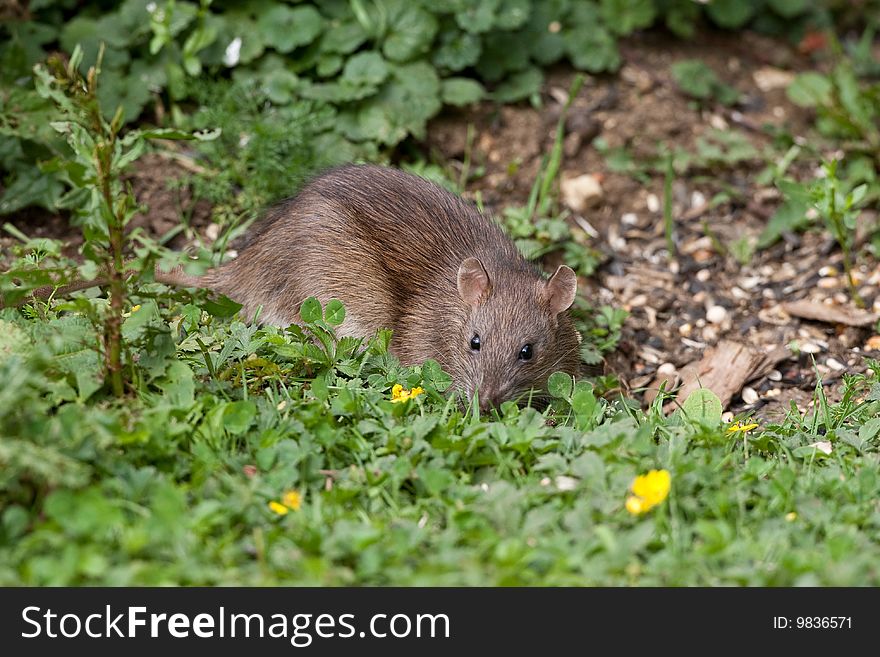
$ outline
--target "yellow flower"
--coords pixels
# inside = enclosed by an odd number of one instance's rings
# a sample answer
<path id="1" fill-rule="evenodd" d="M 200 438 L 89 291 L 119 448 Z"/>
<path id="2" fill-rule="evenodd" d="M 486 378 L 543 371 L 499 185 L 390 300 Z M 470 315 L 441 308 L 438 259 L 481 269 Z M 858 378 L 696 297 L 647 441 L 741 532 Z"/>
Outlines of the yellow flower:
<path id="1" fill-rule="evenodd" d="M 292 510 L 297 511 L 300 509 L 302 500 L 300 493 L 294 490 L 291 490 L 286 492 L 282 498 L 282 502 L 284 506 Z"/>
<path id="2" fill-rule="evenodd" d="M 744 425 L 740 423 L 734 423 L 726 430 L 729 432 L 741 432 L 745 433 L 750 431 L 760 426 L 756 423 Z"/>
<path id="3" fill-rule="evenodd" d="M 665 500 L 669 493 L 671 482 L 671 477 L 669 472 L 665 470 L 651 470 L 647 474 L 638 476 L 634 480 L 631 488 L 633 495 L 626 500 L 626 508 L 632 515 L 639 515 L 645 513 Z"/>
<path id="4" fill-rule="evenodd" d="M 392 389 L 392 403 L 399 403 L 415 397 L 425 392 L 421 387 L 415 387 L 411 390 L 405 390 L 401 384 L 395 384 Z"/>
<path id="5" fill-rule="evenodd" d="M 271 511 L 279 515 L 286 515 L 289 511 L 288 507 L 278 502 L 274 501 L 270 501 L 268 505 Z"/>
<path id="6" fill-rule="evenodd" d="M 787 522 L 792 522 L 796 520 L 798 516 L 799 515 L 795 512 L 793 511 L 786 514 L 785 518 Z"/>
<path id="7" fill-rule="evenodd" d="M 271 501 L 268 504 L 270 510 L 279 515 L 285 515 L 291 511 L 297 511 L 301 509 L 302 498 L 299 492 L 294 490 L 289 490 L 284 493 L 281 502 Z"/>

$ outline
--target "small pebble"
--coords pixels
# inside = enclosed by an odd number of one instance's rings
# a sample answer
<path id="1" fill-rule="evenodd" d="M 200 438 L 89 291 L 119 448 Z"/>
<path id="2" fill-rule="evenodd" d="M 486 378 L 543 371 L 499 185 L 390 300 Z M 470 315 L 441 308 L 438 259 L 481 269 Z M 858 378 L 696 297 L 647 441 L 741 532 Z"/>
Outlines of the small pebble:
<path id="1" fill-rule="evenodd" d="M 688 336 L 692 334 L 693 327 L 690 323 L 686 323 L 681 325 L 678 329 L 679 333 L 683 336 Z"/>
<path id="2" fill-rule="evenodd" d="M 709 119 L 710 125 L 717 130 L 722 131 L 726 131 L 729 126 L 726 120 L 721 116 L 716 114 L 712 114 Z"/>
<path id="3" fill-rule="evenodd" d="M 673 363 L 666 362 L 659 366 L 656 372 L 661 375 L 670 375 L 676 373 L 676 368 Z"/>
<path id="4" fill-rule="evenodd" d="M 706 320 L 711 323 L 716 324 L 720 324 L 727 318 L 728 314 L 727 310 L 723 307 L 719 305 L 713 305 L 706 311 Z"/>
<path id="5" fill-rule="evenodd" d="M 573 477 L 562 475 L 558 475 L 555 479 L 556 488 L 561 491 L 568 491 L 576 489 L 579 482 L 579 480 Z"/>
<path id="6" fill-rule="evenodd" d="M 823 266 L 818 272 L 821 277 L 834 277 L 838 275 L 838 272 L 836 268 L 832 266 Z"/>
<path id="7" fill-rule="evenodd" d="M 869 338 L 866 342 L 864 347 L 865 351 L 880 351 L 880 335 L 874 335 Z"/>
<path id="8" fill-rule="evenodd" d="M 805 342 L 800 345 L 800 351 L 804 353 L 812 354 L 816 354 L 821 352 L 821 347 L 814 343 L 810 342 Z"/>
<path id="9" fill-rule="evenodd" d="M 757 392 L 753 388 L 749 387 L 744 387 L 742 390 L 741 395 L 743 402 L 749 405 L 753 405 L 759 401 L 759 397 Z"/>
<path id="10" fill-rule="evenodd" d="M 589 174 L 585 174 L 572 178 L 564 178 L 560 183 L 560 190 L 564 201 L 573 211 L 581 213 L 600 201 L 604 192 L 597 176 Z"/>
<path id="11" fill-rule="evenodd" d="M 660 203 L 659 199 L 656 194 L 650 193 L 646 199 L 646 203 L 647 207 L 650 212 L 655 213 L 659 212 L 660 208 Z"/>
<path id="12" fill-rule="evenodd" d="M 820 278 L 817 284 L 818 287 L 824 289 L 829 289 L 838 287 L 839 283 L 837 277 L 824 277 Z"/>
<path id="13" fill-rule="evenodd" d="M 846 369 L 846 365 L 833 358 L 828 358 L 826 361 L 826 365 L 832 369 L 837 371 L 841 371 Z"/>
<path id="14" fill-rule="evenodd" d="M 704 268 L 699 270 L 696 274 L 697 280 L 701 282 L 706 282 L 711 278 L 711 273 L 708 269 Z"/>
<path id="15" fill-rule="evenodd" d="M 766 375 L 769 380 L 777 382 L 782 380 L 782 374 L 779 370 L 773 369 Z"/>
<path id="16" fill-rule="evenodd" d="M 624 213 L 621 217 L 621 223 L 628 225 L 638 225 L 638 216 L 634 213 L 630 212 L 628 213 Z"/>

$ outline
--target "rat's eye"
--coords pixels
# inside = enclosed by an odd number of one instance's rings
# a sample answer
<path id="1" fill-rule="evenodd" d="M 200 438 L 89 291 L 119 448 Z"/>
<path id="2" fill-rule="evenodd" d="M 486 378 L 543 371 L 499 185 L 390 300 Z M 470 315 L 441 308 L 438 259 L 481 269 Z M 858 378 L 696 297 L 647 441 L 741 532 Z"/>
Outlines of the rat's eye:
<path id="1" fill-rule="evenodd" d="M 474 334 L 470 341 L 470 348 L 475 351 L 479 351 L 481 346 L 481 342 L 480 338 L 478 334 Z"/>
<path id="2" fill-rule="evenodd" d="M 527 361 L 531 359 L 533 355 L 533 349 L 531 344 L 525 344 L 521 349 L 519 353 L 519 360 Z"/>

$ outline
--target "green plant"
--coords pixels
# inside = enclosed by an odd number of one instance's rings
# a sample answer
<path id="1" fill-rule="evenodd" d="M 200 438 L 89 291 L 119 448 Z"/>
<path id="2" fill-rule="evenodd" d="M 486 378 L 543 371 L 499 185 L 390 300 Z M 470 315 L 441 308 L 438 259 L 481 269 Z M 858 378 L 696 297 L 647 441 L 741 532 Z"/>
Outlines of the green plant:
<path id="1" fill-rule="evenodd" d="M 852 272 L 856 222 L 860 211 L 859 207 L 865 198 L 868 187 L 865 183 L 853 186 L 849 183 L 841 180 L 838 175 L 839 160 L 823 162 L 822 169 L 825 174 L 808 184 L 802 184 L 789 180 L 780 180 L 777 184 L 794 208 L 812 208 L 823 221 L 841 249 L 847 282 L 852 300 L 860 307 L 864 307 L 864 303 L 858 292 Z"/>
<path id="2" fill-rule="evenodd" d="M 54 104 L 58 116 L 51 126 L 65 137 L 72 154 L 69 159 L 56 158 L 51 164 L 71 190 L 58 199 L 58 204 L 71 210 L 75 222 L 82 227 L 85 239 L 83 252 L 86 262 L 78 271 L 88 277 L 98 273 L 106 278 L 110 292 L 108 304 L 93 304 L 83 301 L 78 305 L 92 321 L 101 326 L 101 350 L 103 355 L 105 376 L 116 396 L 124 395 L 123 352 L 125 348 L 122 332 L 123 316 L 131 287 L 137 284 L 154 256 L 147 249 L 145 259 L 125 263 L 127 240 L 124 228 L 137 209 L 135 198 L 124 188 L 121 177 L 124 169 L 143 154 L 148 139 L 212 139 L 214 134 L 189 134 L 174 130 L 133 130 L 122 136 L 123 108 L 119 106 L 109 123 L 104 117 L 97 94 L 103 50 L 99 50 L 97 61 L 84 78 L 78 71 L 84 52 L 76 47 L 67 63 L 51 57 L 45 66 L 35 66 L 36 92 Z M 21 272 L 12 271 L 2 275 L 7 282 L 19 278 Z"/>
<path id="3" fill-rule="evenodd" d="M 726 105 L 732 105 L 738 100 L 739 94 L 735 89 L 722 82 L 711 68 L 700 60 L 683 60 L 672 65 L 671 70 L 673 78 L 681 90 L 688 95 L 700 101 L 714 100 Z"/>
<path id="4" fill-rule="evenodd" d="M 811 196 L 813 205 L 824 220 L 828 229 L 842 250 L 844 267 L 851 297 L 859 307 L 864 307 L 864 302 L 858 292 L 852 273 L 852 251 L 854 246 L 857 217 L 859 213 L 858 207 L 863 200 L 867 191 L 867 184 L 858 185 L 848 191 L 844 191 L 837 175 L 838 160 L 822 163 L 826 176 L 818 180 L 811 189 Z"/>
<path id="5" fill-rule="evenodd" d="M 880 163 L 877 155 L 880 150 L 880 130 L 877 125 L 880 114 L 880 84 L 860 81 L 856 74 L 853 63 L 848 59 L 841 57 L 829 75 L 816 72 L 807 72 L 799 74 L 787 90 L 789 99 L 800 106 L 814 108 L 818 115 L 817 128 L 824 135 L 844 140 L 841 145 L 848 151 L 863 153 L 874 158 L 875 164 Z"/>

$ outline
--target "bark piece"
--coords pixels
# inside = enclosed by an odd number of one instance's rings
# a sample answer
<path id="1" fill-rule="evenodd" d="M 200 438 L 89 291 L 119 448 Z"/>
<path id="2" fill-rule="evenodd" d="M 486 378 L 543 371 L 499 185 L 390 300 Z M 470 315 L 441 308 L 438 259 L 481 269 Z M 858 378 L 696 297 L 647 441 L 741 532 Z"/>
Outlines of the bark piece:
<path id="1" fill-rule="evenodd" d="M 788 314 L 799 318 L 818 321 L 833 324 L 842 324 L 857 327 L 868 326 L 875 323 L 880 319 L 880 315 L 844 306 L 832 306 L 822 303 L 805 300 L 790 302 L 783 302 L 782 309 Z"/>
<path id="2" fill-rule="evenodd" d="M 722 340 L 719 344 L 707 350 L 700 360 L 692 362 L 679 370 L 678 375 L 683 385 L 678 389 L 676 400 L 679 405 L 694 391 L 702 387 L 711 390 L 721 399 L 722 407 L 726 409 L 733 396 L 740 391 L 746 382 L 754 377 L 755 372 L 763 368 L 766 363 L 767 355 L 747 345 L 729 340 Z M 657 377 L 651 387 L 656 390 L 662 381 L 670 378 L 665 375 Z M 676 402 L 669 402 L 664 408 L 667 413 L 677 408 Z"/>

